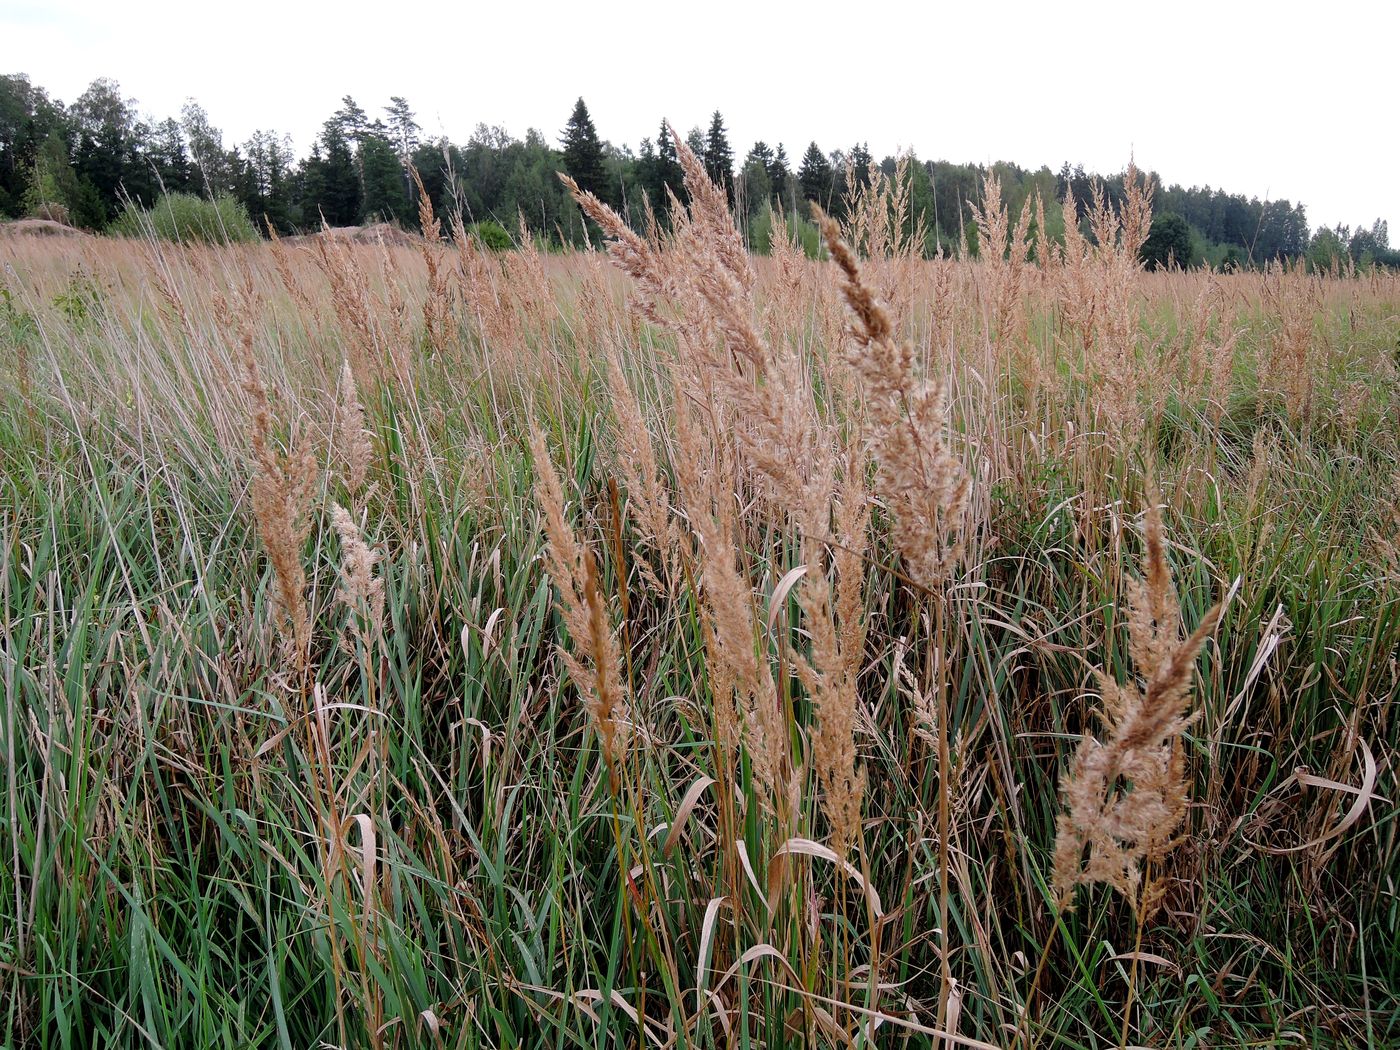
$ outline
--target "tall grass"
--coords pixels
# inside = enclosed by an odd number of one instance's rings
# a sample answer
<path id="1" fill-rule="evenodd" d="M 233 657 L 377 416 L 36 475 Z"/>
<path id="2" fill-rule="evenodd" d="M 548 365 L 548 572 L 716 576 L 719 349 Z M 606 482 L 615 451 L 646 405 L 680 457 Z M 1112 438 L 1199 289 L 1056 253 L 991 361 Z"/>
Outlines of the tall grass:
<path id="1" fill-rule="evenodd" d="M 5 242 L 0 498 L 0 1031 L 7 1046 L 1055 1046 L 1387 1045 L 1400 1037 L 1394 774 L 1400 601 L 1397 281 L 1384 275 L 1142 273 L 1135 256 L 1150 219 L 1150 189 L 1091 206 L 1093 237 L 1036 244 L 1048 201 L 1008 216 L 990 183 L 980 210 L 980 261 L 919 258 L 898 176 L 854 192 L 844 223 L 822 222 L 829 261 L 812 261 L 774 215 L 771 259 L 750 258 L 719 192 L 684 149 L 689 209 L 641 236 L 582 194 L 612 253 L 545 258 L 530 245 L 491 255 L 461 225 L 414 247 Z"/>

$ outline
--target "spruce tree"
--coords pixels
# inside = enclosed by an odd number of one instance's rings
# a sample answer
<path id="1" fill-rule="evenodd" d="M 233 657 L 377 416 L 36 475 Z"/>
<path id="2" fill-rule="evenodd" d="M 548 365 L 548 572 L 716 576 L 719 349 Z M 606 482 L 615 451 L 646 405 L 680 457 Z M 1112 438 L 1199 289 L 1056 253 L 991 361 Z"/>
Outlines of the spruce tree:
<path id="1" fill-rule="evenodd" d="M 643 138 L 640 143 L 635 164 L 635 172 L 642 189 L 649 200 L 654 204 L 659 198 L 659 175 L 657 153 L 651 138 Z"/>
<path id="2" fill-rule="evenodd" d="M 322 216 L 330 226 L 345 226 L 357 224 L 360 215 L 361 187 L 354 156 L 340 122 L 334 117 L 323 126 L 321 145 L 322 153 L 318 175 L 319 199 L 309 201 L 309 213 L 303 220 L 312 225 L 319 225 Z"/>
<path id="3" fill-rule="evenodd" d="M 734 204 L 733 151 L 729 144 L 721 113 L 717 109 L 713 114 L 706 140 L 703 158 L 707 173 L 712 181 L 724 187 L 730 206 Z"/>
<path id="4" fill-rule="evenodd" d="M 769 161 L 769 184 L 778 200 L 778 207 L 792 207 L 792 168 L 788 165 L 787 152 L 782 143 L 778 143 L 777 151 L 773 155 L 773 160 Z"/>
<path id="5" fill-rule="evenodd" d="M 872 157 L 866 144 L 858 144 L 853 146 L 847 159 L 848 165 L 854 169 L 853 173 L 856 183 L 861 186 L 868 187 L 870 183 L 870 175 L 869 168 L 872 161 Z"/>
<path id="6" fill-rule="evenodd" d="M 657 139 L 657 174 L 659 189 L 659 195 L 653 203 L 660 210 L 669 206 L 669 197 L 665 191 L 668 187 L 683 204 L 686 199 L 683 178 L 683 171 L 680 165 L 676 148 L 667 123 L 663 119 Z"/>
<path id="7" fill-rule="evenodd" d="M 803 199 L 818 203 L 824 210 L 829 210 L 833 192 L 833 170 L 829 161 L 813 140 L 806 151 L 798 177 Z"/>
<path id="8" fill-rule="evenodd" d="M 604 166 L 604 155 L 602 146 L 584 100 L 580 97 L 577 101 L 562 137 L 564 169 L 580 188 L 593 194 L 606 203 L 615 204 Z"/>
<path id="9" fill-rule="evenodd" d="M 777 187 L 773 185 L 770 173 L 774 155 L 772 149 L 760 139 L 750 150 L 745 159 L 741 176 L 744 191 L 746 208 L 750 214 L 760 214 L 769 207 Z"/>
<path id="10" fill-rule="evenodd" d="M 770 170 L 774 155 L 772 149 L 763 141 L 759 139 L 750 150 L 745 159 L 744 165 L 746 169 L 751 165 L 756 163 L 762 166 L 766 175 Z"/>
<path id="11" fill-rule="evenodd" d="M 159 182 L 165 191 L 172 193 L 186 192 L 191 178 L 191 168 L 184 142 L 183 132 L 178 122 L 168 117 L 155 128 L 153 161 Z"/>
<path id="12" fill-rule="evenodd" d="M 386 221 L 405 221 L 409 216 L 410 205 L 404 182 L 404 171 L 400 160 L 388 138 L 378 134 L 368 134 L 362 143 L 360 155 L 363 174 L 363 196 L 362 213 L 365 222 Z"/>
<path id="13" fill-rule="evenodd" d="M 791 177 L 790 164 L 783 145 L 780 143 L 768 164 L 768 173 L 775 192 L 786 196 L 788 192 L 788 182 Z"/>

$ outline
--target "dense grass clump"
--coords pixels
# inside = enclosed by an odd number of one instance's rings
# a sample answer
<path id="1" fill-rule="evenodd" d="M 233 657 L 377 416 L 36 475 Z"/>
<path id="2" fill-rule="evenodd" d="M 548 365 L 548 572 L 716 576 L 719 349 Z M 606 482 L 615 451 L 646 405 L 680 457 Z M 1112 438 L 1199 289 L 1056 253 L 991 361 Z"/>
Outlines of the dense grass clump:
<path id="1" fill-rule="evenodd" d="M 589 194 L 576 194 L 612 256 L 488 250 L 458 217 L 446 233 L 425 202 L 422 243 L 362 245 L 332 238 L 178 250 L 159 238 L 86 244 L 8 240 L 0 323 L 0 684 L 0 1044 L 22 1046 L 1028 1047 L 1393 1045 L 1400 1037 L 1395 801 L 1400 635 L 1400 284 L 1385 275 L 1143 273 L 1137 252 L 1151 227 L 1151 192 L 1138 181 L 1120 209 L 1099 198 L 1061 243 L 1033 243 L 1052 201 L 1009 215 L 991 179 L 979 207 L 978 259 L 923 259 L 902 173 L 852 185 L 841 222 L 812 215 L 824 262 L 772 215 L 770 258 L 751 258 L 719 190 L 681 142 L 687 206 L 641 236 Z"/>
<path id="2" fill-rule="evenodd" d="M 167 193 L 162 195 L 151 208 L 147 209 L 129 200 L 113 224 L 112 231 L 128 237 L 153 236 L 166 241 L 210 245 L 251 242 L 260 239 L 257 230 L 243 205 L 231 196 L 219 195 L 209 199 L 186 193 Z"/>

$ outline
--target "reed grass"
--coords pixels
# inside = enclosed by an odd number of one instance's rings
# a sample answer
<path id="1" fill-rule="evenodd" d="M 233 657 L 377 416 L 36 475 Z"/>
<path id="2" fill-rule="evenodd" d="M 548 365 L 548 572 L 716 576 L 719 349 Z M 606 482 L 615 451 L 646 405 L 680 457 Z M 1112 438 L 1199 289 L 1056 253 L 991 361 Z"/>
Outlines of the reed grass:
<path id="1" fill-rule="evenodd" d="M 1400 1036 L 1400 927 L 1395 899 L 1400 408 L 1400 282 L 1387 273 L 1144 273 L 1135 261 L 1152 202 L 1138 178 L 1122 210 L 1090 201 L 1091 232 L 1041 244 L 1047 200 L 1010 213 L 991 182 L 980 205 L 983 259 L 918 258 L 904 171 L 851 180 L 845 223 L 823 222 L 828 258 L 809 262 L 776 215 L 772 258 L 748 257 L 719 190 L 678 138 L 688 202 L 640 232 L 582 193 L 610 254 L 485 253 L 455 216 L 417 248 L 4 240 L 0 431 L 0 1044 L 20 1046 L 1126 1046 L 1392 1045 Z"/>

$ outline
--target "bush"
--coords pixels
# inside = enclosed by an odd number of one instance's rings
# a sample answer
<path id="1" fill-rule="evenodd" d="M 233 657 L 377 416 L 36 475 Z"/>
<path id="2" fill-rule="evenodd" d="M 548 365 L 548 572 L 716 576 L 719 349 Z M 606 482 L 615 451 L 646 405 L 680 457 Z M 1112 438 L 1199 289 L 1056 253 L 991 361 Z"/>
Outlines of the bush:
<path id="1" fill-rule="evenodd" d="M 793 211 L 785 214 L 789 237 L 809 260 L 825 258 L 825 250 L 821 242 L 821 234 L 815 223 Z M 773 243 L 774 215 L 771 209 L 765 209 L 754 216 L 748 227 L 750 249 L 758 254 L 771 254 Z"/>
<path id="2" fill-rule="evenodd" d="M 1139 250 L 1139 256 L 1147 269 L 1154 270 L 1171 266 L 1182 268 L 1190 266 L 1193 260 L 1192 229 L 1185 220 L 1174 214 L 1166 213 L 1154 217 L 1151 224 L 1149 235 Z"/>
<path id="3" fill-rule="evenodd" d="M 219 196 L 209 200 L 190 194 L 163 194 L 155 206 L 149 210 L 129 201 L 112 227 L 115 232 L 129 237 L 151 234 L 165 240 L 214 244 L 249 242 L 259 240 L 259 234 L 243 205 L 230 196 Z"/>
<path id="4" fill-rule="evenodd" d="M 513 246 L 513 242 L 508 232 L 499 224 L 493 221 L 488 220 L 471 225 L 468 229 L 469 234 L 488 250 L 498 252 L 510 250 Z"/>

